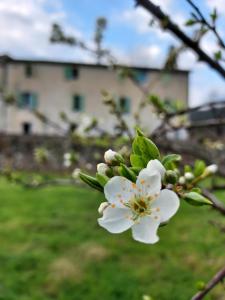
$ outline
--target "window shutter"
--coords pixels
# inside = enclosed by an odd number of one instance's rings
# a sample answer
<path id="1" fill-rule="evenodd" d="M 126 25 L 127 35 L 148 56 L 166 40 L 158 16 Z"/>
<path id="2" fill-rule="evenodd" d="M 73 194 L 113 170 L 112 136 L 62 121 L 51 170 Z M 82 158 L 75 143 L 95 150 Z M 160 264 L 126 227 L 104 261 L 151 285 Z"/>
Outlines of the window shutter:
<path id="1" fill-rule="evenodd" d="M 65 74 L 65 78 L 69 80 L 72 78 L 72 70 L 70 66 L 66 66 L 64 70 Z"/>
<path id="2" fill-rule="evenodd" d="M 32 93 L 31 96 L 31 109 L 33 110 L 37 109 L 38 103 L 38 95 L 36 93 Z"/>
<path id="3" fill-rule="evenodd" d="M 17 104 L 18 108 L 23 108 L 23 102 L 24 104 L 23 98 L 24 100 L 23 95 L 23 93 L 19 93 L 17 99 Z"/>
<path id="4" fill-rule="evenodd" d="M 82 113 L 85 109 L 85 99 L 83 95 L 80 95 L 80 111 L 82 111 Z"/>
<path id="5" fill-rule="evenodd" d="M 135 78 L 139 84 L 143 84 L 147 81 L 148 77 L 148 76 L 147 72 L 143 71 L 136 71 L 135 74 Z"/>
<path id="6" fill-rule="evenodd" d="M 128 97 L 124 98 L 126 99 L 125 103 L 125 107 L 124 112 L 126 113 L 130 113 L 131 107 L 130 108 L 131 104 L 131 99 Z"/>

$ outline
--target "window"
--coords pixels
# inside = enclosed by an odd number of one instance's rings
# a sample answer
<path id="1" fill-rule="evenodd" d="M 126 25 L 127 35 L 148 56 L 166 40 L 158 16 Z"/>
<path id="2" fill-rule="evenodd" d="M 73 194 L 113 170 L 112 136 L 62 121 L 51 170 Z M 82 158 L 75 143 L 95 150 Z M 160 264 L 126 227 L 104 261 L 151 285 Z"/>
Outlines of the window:
<path id="1" fill-rule="evenodd" d="M 24 122 L 22 125 L 22 131 L 24 135 L 28 135 L 31 134 L 32 124 L 27 122 Z"/>
<path id="2" fill-rule="evenodd" d="M 72 101 L 72 110 L 75 111 L 80 112 L 84 110 L 84 97 L 81 95 L 74 95 Z"/>
<path id="3" fill-rule="evenodd" d="M 135 74 L 135 79 L 139 84 L 143 84 L 146 83 L 147 79 L 148 81 L 148 77 L 149 77 L 147 72 L 145 71 L 144 71 L 138 70 L 140 71 L 136 71 Z"/>
<path id="4" fill-rule="evenodd" d="M 76 79 L 79 77 L 79 70 L 74 66 L 66 66 L 65 69 L 65 77 L 67 80 L 71 80 Z"/>
<path id="5" fill-rule="evenodd" d="M 130 113 L 130 98 L 126 97 L 120 97 L 119 100 L 119 108 L 120 112 L 126 114 L 126 113 Z"/>
<path id="6" fill-rule="evenodd" d="M 26 64 L 25 67 L 25 77 L 27 78 L 31 78 L 33 75 L 33 69 L 31 64 Z"/>
<path id="7" fill-rule="evenodd" d="M 26 92 L 24 92 L 20 94 L 18 101 L 18 107 L 24 109 L 28 109 L 35 110 L 37 108 L 38 102 L 38 98 L 36 93 Z"/>

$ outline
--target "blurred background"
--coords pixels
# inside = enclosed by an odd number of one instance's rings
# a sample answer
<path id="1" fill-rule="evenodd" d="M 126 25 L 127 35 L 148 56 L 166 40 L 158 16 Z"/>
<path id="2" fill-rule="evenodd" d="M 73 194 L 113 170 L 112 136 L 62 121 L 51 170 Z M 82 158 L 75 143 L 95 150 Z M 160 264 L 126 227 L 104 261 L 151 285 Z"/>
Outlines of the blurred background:
<path id="1" fill-rule="evenodd" d="M 193 164 L 194 159 L 202 159 L 208 164 L 216 162 L 219 166 L 218 178 L 205 183 L 220 199 L 224 199 L 225 153 L 225 96 L 224 79 L 225 1 L 207 0 L 196 1 L 197 7 L 189 0 L 153 0 L 153 10 L 144 9 L 144 1 L 64 0 L 0 0 L 0 191 L 0 300 L 59 300 L 100 299 L 189 300 L 196 290 L 215 273 L 224 260 L 224 223 L 215 211 L 208 215 L 208 207 L 199 211 L 183 204 L 166 232 L 160 229 L 160 242 L 152 246 L 140 244 L 132 240 L 130 234 L 110 235 L 97 225 L 97 209 L 104 196 L 90 190 L 79 181 L 78 174 L 81 169 L 91 174 L 96 174 L 96 164 L 102 162 L 104 153 L 109 148 L 120 152 L 126 160 L 129 154 L 136 125 L 155 141 L 164 153 L 181 153 L 186 163 Z M 218 286 L 206 299 L 225 300 L 225 291 L 223 286 Z M 179 28 L 193 43 L 185 43 L 181 34 L 169 30 L 171 22 L 177 24 Z M 165 14 L 161 19 L 154 13 L 159 5 Z"/>

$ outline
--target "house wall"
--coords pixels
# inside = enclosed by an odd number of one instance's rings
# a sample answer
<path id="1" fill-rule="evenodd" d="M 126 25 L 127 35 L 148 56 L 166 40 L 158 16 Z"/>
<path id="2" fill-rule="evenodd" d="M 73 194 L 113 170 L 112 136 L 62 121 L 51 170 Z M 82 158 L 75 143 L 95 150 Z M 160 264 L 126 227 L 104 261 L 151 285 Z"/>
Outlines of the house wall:
<path id="1" fill-rule="evenodd" d="M 21 92 L 28 91 L 37 93 L 38 97 L 38 105 L 37 109 L 53 121 L 59 123 L 66 128 L 66 124 L 62 123 L 59 117 L 59 113 L 63 111 L 75 122 L 81 120 L 86 115 L 97 118 L 104 129 L 111 131 L 115 122 L 114 117 L 109 114 L 107 107 L 102 104 L 101 90 L 105 90 L 116 97 L 123 96 L 128 96 L 131 100 L 131 113 L 124 116 L 128 123 L 132 125 L 133 121 L 132 114 L 134 114 L 142 97 L 140 90 L 128 79 L 122 81 L 119 79 L 115 70 L 97 67 L 79 66 L 79 78 L 72 80 L 66 79 L 64 70 L 66 65 L 49 64 L 47 63 L 38 64 L 36 63 L 32 65 L 34 73 L 33 78 L 26 78 L 24 70 L 25 63 L 12 63 L 8 63 L 7 82 L 6 88 L 8 93 L 14 94 L 17 98 Z M 184 72 L 174 72 L 161 76 L 159 71 L 149 71 L 145 85 L 152 84 L 150 92 L 168 99 L 178 99 L 186 103 L 188 100 L 188 75 Z M 2 131 L 9 133 L 18 134 L 22 133 L 22 123 L 27 122 L 32 123 L 32 132 L 39 134 L 53 134 L 58 132 L 40 121 L 28 110 L 24 109 L 19 109 L 13 106 L 6 108 L 0 106 L 1 118 L 0 126 Z M 149 131 L 153 130 L 156 125 L 159 121 L 151 111 L 150 105 L 141 116 L 142 126 L 146 127 Z M 85 104 L 84 111 L 80 113 L 72 111 L 72 96 L 79 93 L 85 97 Z M 0 77 L 3 71 L 0 70 Z"/>

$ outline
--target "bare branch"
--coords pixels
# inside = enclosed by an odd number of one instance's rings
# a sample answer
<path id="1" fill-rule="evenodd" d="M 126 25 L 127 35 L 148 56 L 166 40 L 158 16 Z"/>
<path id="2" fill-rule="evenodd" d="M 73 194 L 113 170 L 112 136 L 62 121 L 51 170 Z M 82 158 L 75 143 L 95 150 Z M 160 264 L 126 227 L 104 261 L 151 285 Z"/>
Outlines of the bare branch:
<path id="1" fill-rule="evenodd" d="M 209 199 L 213 204 L 213 208 L 214 208 L 220 212 L 221 214 L 225 215 L 225 207 L 222 202 L 218 200 L 216 196 L 207 190 L 205 188 L 203 191 L 203 195 Z"/>
<path id="2" fill-rule="evenodd" d="M 218 283 L 222 282 L 225 277 L 225 265 L 208 283 L 204 289 L 204 290 L 199 292 L 195 295 L 193 296 L 191 300 L 200 300 L 204 298 Z"/>
<path id="3" fill-rule="evenodd" d="M 159 6 L 154 5 L 150 0 L 135 0 L 137 5 L 141 5 L 143 7 L 150 13 L 154 15 L 162 24 L 163 28 L 167 29 L 170 31 L 178 38 L 188 47 L 194 51 L 198 56 L 199 60 L 202 61 L 206 62 L 209 66 L 215 70 L 225 79 L 225 69 L 218 62 L 214 60 L 200 48 L 198 42 L 197 42 L 193 40 L 189 37 L 179 28 L 177 24 L 173 23 L 167 15 L 161 10 Z"/>
<path id="4" fill-rule="evenodd" d="M 216 37 L 218 41 L 218 43 L 224 50 L 225 48 L 225 44 L 218 32 L 216 27 L 215 24 L 210 24 L 204 16 L 197 5 L 191 0 L 186 0 L 194 10 L 197 14 L 199 18 L 198 20 L 201 24 L 206 26 L 206 28 L 207 28 L 213 32 Z"/>

